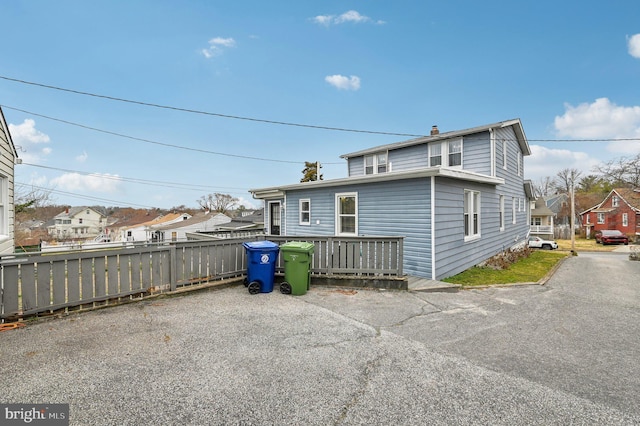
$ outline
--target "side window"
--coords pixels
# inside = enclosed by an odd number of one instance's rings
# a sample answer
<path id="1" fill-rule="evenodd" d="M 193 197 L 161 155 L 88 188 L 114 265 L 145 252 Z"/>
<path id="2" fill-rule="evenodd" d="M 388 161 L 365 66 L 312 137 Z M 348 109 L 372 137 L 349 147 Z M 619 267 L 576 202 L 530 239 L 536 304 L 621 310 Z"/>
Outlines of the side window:
<path id="1" fill-rule="evenodd" d="M 504 195 L 500 195 L 499 201 L 500 217 L 500 230 L 504 232 L 505 226 L 505 199 Z"/>
<path id="2" fill-rule="evenodd" d="M 357 208 L 357 193 L 340 193 L 336 195 L 336 202 L 335 206 L 336 210 L 336 235 L 357 235 L 358 231 Z"/>
<path id="3" fill-rule="evenodd" d="M 310 199 L 303 199 L 299 200 L 299 224 L 302 225 L 310 225 Z"/>
<path id="4" fill-rule="evenodd" d="M 376 158 L 372 155 L 369 155 L 364 157 L 365 167 L 365 173 L 366 175 L 373 174 L 374 172 L 374 158 Z"/>
<path id="5" fill-rule="evenodd" d="M 502 141 L 503 155 L 503 169 L 505 169 L 506 171 L 508 164 L 508 145 L 506 140 L 504 140 Z"/>
<path id="6" fill-rule="evenodd" d="M 480 194 L 478 191 L 464 190 L 464 235 L 466 241 L 480 237 Z"/>

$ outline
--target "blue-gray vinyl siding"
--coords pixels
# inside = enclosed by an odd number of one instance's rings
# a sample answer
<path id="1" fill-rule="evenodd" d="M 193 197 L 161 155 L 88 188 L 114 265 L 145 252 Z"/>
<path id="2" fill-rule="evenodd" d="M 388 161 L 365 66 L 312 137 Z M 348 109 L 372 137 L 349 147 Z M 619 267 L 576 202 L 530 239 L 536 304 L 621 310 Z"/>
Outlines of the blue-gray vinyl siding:
<path id="1" fill-rule="evenodd" d="M 491 174 L 491 139 L 490 132 L 483 132 L 468 136 L 463 137 L 463 169 L 490 176 Z"/>
<path id="2" fill-rule="evenodd" d="M 366 184 L 292 191 L 287 191 L 285 212 L 286 222 L 286 232 L 287 236 L 306 235 L 335 235 L 335 195 L 339 193 L 357 192 L 358 202 L 358 235 L 395 236 L 404 236 L 404 272 L 409 275 L 431 277 L 431 191 L 429 178 L 383 182 L 375 182 Z M 310 225 L 299 225 L 299 199 L 309 199 L 311 204 Z"/>
<path id="3" fill-rule="evenodd" d="M 435 188 L 435 220 L 436 224 L 435 241 L 436 252 L 435 256 L 436 270 L 436 279 L 441 279 L 454 275 L 480 263 L 503 250 L 510 248 L 517 242 L 523 242 L 526 236 L 528 226 L 525 220 L 526 213 L 520 212 L 516 225 L 512 225 L 509 213 L 505 214 L 509 220 L 505 221 L 505 229 L 500 231 L 499 197 L 503 188 L 449 179 L 437 178 Z M 464 233 L 464 216 L 463 207 L 465 190 L 471 190 L 480 192 L 480 238 L 465 242 Z"/>

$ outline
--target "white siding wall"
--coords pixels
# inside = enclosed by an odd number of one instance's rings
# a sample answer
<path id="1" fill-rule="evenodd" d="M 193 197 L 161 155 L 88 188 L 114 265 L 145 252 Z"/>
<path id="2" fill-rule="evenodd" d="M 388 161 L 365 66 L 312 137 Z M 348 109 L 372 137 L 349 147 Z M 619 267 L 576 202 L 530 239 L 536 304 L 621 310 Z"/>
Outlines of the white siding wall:
<path id="1" fill-rule="evenodd" d="M 4 234 L 0 235 L 0 254 L 14 253 L 14 235 L 14 175 L 15 153 L 12 144 L 10 143 L 9 130 L 1 110 L 0 111 L 0 177 L 6 181 L 6 186 L 2 189 L 7 191 L 4 200 L 6 204 L 3 206 Z"/>

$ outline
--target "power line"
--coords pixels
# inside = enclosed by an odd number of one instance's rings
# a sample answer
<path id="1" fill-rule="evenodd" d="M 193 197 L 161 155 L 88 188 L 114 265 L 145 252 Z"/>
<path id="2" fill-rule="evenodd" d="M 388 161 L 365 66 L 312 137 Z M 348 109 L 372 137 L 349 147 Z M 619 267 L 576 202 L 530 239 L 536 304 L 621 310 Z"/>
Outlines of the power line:
<path id="1" fill-rule="evenodd" d="M 296 123 L 279 121 L 224 114 L 184 108 L 133 100 L 105 95 L 98 94 L 71 89 L 23 80 L 0 75 L 0 79 L 55 90 L 87 96 L 150 107 L 218 117 L 224 118 L 272 124 L 315 129 L 346 132 L 372 134 L 412 137 L 421 137 L 425 135 L 364 130 L 343 128 Z"/>
<path id="2" fill-rule="evenodd" d="M 46 166 L 23 162 L 22 165 L 46 169 L 79 174 L 90 176 L 94 176 L 106 179 L 129 182 L 154 186 L 168 187 L 180 189 L 184 189 L 197 191 L 217 189 L 233 189 L 237 190 L 248 191 L 248 188 L 230 187 L 216 187 L 204 185 L 199 185 L 187 184 L 172 182 L 147 180 L 138 178 L 131 178 L 112 175 L 106 175 L 81 171 Z"/>
<path id="3" fill-rule="evenodd" d="M 105 202 L 114 203 L 111 205 L 124 205 L 135 206 L 150 209 L 155 209 L 156 207 L 133 203 L 128 203 L 96 197 L 81 195 L 69 192 L 33 185 L 21 182 L 15 182 L 16 184 L 21 185 L 28 186 L 44 191 L 69 196 L 73 198 L 83 199 L 87 200 Z"/>
<path id="4" fill-rule="evenodd" d="M 0 107 L 17 111 L 69 125 L 110 135 L 151 144 L 173 148 L 209 154 L 245 159 L 272 162 L 294 164 L 300 164 L 305 162 L 286 160 L 274 159 L 250 156 L 224 153 L 178 145 L 165 143 L 143 138 L 136 137 L 98 128 L 93 127 L 49 116 L 9 106 L 5 105 L 0 105 Z M 324 162 L 324 164 L 344 164 L 342 163 L 337 163 Z"/>

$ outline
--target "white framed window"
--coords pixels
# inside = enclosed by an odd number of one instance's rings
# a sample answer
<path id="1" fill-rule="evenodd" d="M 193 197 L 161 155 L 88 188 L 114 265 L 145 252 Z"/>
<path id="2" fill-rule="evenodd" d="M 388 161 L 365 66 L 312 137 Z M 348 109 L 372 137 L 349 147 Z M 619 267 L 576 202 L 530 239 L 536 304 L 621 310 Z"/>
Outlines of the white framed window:
<path id="1" fill-rule="evenodd" d="M 429 163 L 430 167 L 441 166 L 442 164 L 442 145 L 439 141 L 438 143 L 433 143 L 429 144 Z"/>
<path id="2" fill-rule="evenodd" d="M 623 213 L 622 216 L 622 225 L 625 227 L 629 226 L 628 225 L 628 213 Z"/>
<path id="3" fill-rule="evenodd" d="M 619 197 L 614 195 L 612 198 L 612 207 L 618 207 L 619 205 Z"/>
<path id="4" fill-rule="evenodd" d="M 451 140 L 442 142 L 429 143 L 429 165 L 432 167 L 438 166 L 449 167 L 462 167 L 463 151 L 463 139 L 461 138 Z"/>
<path id="5" fill-rule="evenodd" d="M 310 225 L 311 221 L 310 214 L 310 199 L 299 199 L 299 225 Z"/>
<path id="6" fill-rule="evenodd" d="M 512 197 L 512 223 L 514 224 L 518 223 L 516 221 L 516 207 L 517 209 L 516 202 L 516 198 L 514 197 Z"/>
<path id="7" fill-rule="evenodd" d="M 499 200 L 499 212 L 500 218 L 499 216 L 500 222 L 500 231 L 504 231 L 505 227 L 505 199 L 504 195 L 500 195 Z"/>
<path id="8" fill-rule="evenodd" d="M 605 217 L 604 213 L 597 213 L 597 223 L 600 224 L 604 224 L 605 222 Z"/>
<path id="9" fill-rule="evenodd" d="M 523 160 L 523 156 L 521 151 L 519 149 L 517 152 L 517 172 L 518 176 L 522 176 L 523 170 L 523 163 L 522 165 Z"/>
<path id="10" fill-rule="evenodd" d="M 336 223 L 336 235 L 358 235 L 358 204 L 357 193 L 353 192 L 351 193 L 337 193 L 335 197 Z"/>
<path id="11" fill-rule="evenodd" d="M 365 165 L 365 174 L 369 175 L 370 174 L 386 173 L 388 170 L 387 164 L 388 164 L 388 152 L 375 153 L 377 154 L 368 155 L 364 157 Z"/>
<path id="12" fill-rule="evenodd" d="M 531 220 L 531 225 L 534 226 L 541 226 L 542 222 L 541 217 L 532 217 Z"/>
<path id="13" fill-rule="evenodd" d="M 458 140 L 448 141 L 448 167 L 461 166 L 462 164 L 462 139 L 456 139 Z"/>
<path id="14" fill-rule="evenodd" d="M 586 224 L 590 224 L 590 215 L 588 212 L 586 215 Z"/>
<path id="15" fill-rule="evenodd" d="M 480 191 L 464 190 L 464 235 L 465 241 L 467 241 L 480 238 Z"/>
<path id="16" fill-rule="evenodd" d="M 502 143 L 502 147 L 503 165 L 503 169 L 507 170 L 508 162 L 508 145 L 506 140 L 503 140 Z"/>

